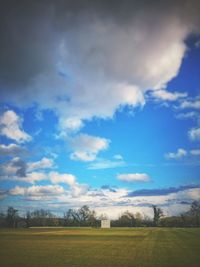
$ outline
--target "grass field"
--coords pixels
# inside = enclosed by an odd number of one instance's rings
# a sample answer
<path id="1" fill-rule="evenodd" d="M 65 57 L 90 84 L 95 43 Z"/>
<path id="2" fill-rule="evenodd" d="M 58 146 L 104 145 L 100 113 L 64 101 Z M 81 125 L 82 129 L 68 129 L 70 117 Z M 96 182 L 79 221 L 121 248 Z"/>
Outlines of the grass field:
<path id="1" fill-rule="evenodd" d="M 31 229 L 19 229 L 15 230 L 9 229 L 0 229 L 0 266 L 3 267 L 41 267 L 59 267 L 76 266 L 80 267 L 89 266 L 95 267 L 102 266 L 106 267 L 113 266 L 117 267 L 120 266 L 141 267 L 145 266 L 152 267 L 200 267 L 200 229 L 150 228 L 136 228 L 130 229 L 126 228 L 108 229 L 66 228 L 33 228 Z"/>

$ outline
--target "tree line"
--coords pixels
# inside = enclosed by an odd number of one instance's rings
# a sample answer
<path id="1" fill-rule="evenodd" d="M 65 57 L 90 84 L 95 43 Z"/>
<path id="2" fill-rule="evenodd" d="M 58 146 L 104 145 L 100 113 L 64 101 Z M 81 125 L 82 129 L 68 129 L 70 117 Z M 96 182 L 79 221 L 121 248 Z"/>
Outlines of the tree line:
<path id="1" fill-rule="evenodd" d="M 87 205 L 85 205 L 78 209 L 70 209 L 65 212 L 62 217 L 54 214 L 47 210 L 41 209 L 35 210 L 32 212 L 27 212 L 25 216 L 20 216 L 18 210 L 9 206 L 6 213 L 0 213 L 0 227 L 7 227 L 11 228 L 24 227 L 39 227 L 52 226 L 56 227 L 60 226 L 73 227 L 100 227 L 102 219 L 108 219 L 106 215 L 103 214 L 97 217 L 95 210 L 91 210 Z M 152 206 L 153 218 L 151 218 L 138 212 L 133 213 L 128 210 L 124 212 L 116 219 L 111 221 L 111 226 L 114 227 L 178 227 L 200 227 L 200 202 L 195 201 L 191 205 L 189 210 L 185 212 L 178 216 L 164 216 L 162 209 L 154 205 Z"/>

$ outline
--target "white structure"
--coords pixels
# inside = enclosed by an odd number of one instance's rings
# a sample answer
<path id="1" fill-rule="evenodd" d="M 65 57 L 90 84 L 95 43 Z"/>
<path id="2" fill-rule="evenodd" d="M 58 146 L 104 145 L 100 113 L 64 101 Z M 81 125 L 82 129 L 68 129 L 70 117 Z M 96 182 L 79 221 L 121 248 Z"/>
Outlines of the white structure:
<path id="1" fill-rule="evenodd" d="M 110 228 L 110 220 L 104 219 L 105 220 L 101 220 L 101 228 Z"/>

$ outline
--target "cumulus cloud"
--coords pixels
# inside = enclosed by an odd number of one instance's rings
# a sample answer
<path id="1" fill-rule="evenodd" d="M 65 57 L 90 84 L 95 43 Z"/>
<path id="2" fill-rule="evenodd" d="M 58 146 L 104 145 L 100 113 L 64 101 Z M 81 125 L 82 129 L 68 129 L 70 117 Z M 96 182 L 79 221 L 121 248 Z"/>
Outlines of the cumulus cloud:
<path id="1" fill-rule="evenodd" d="M 186 156 L 187 155 L 187 151 L 185 150 L 186 149 L 180 148 L 176 151 L 178 152 L 170 152 L 165 154 L 165 158 L 170 159 L 180 159 Z"/>
<path id="2" fill-rule="evenodd" d="M 16 178 L 14 177 L 15 180 L 23 182 L 23 181 L 28 183 L 32 183 L 33 184 L 40 181 L 47 180 L 48 178 L 46 174 L 42 172 L 29 172 L 31 173 L 27 173 L 26 176 L 23 176 L 19 178 L 20 177 Z"/>
<path id="3" fill-rule="evenodd" d="M 64 183 L 68 184 L 70 187 L 70 194 L 74 197 L 78 197 L 86 193 L 88 189 L 88 185 L 84 184 L 82 184 L 78 183 L 75 176 L 71 174 L 62 173 L 54 172 L 50 172 L 49 174 L 49 178 L 51 182 L 55 184 Z"/>
<path id="4" fill-rule="evenodd" d="M 23 187 L 17 186 L 14 188 L 10 190 L 10 194 L 13 195 L 23 195 L 31 197 L 39 196 L 40 197 L 46 197 L 57 196 L 61 194 L 68 195 L 75 198 L 80 196 L 86 193 L 89 187 L 85 184 L 80 184 L 76 181 L 76 177 L 74 175 L 55 172 L 51 172 L 48 174 L 41 173 L 37 172 L 31 172 L 33 173 L 28 173 L 26 177 L 22 177 L 21 180 L 26 182 L 33 183 L 43 180 L 47 180 L 51 181 L 54 185 L 46 185 L 44 186 L 40 185 L 36 185 L 28 187 Z M 60 183 L 69 185 L 70 189 L 69 190 L 63 189 L 65 188 L 59 185 Z"/>
<path id="5" fill-rule="evenodd" d="M 99 152 L 105 150 L 109 147 L 110 140 L 104 138 L 93 136 L 92 136 L 85 134 L 80 134 L 75 137 L 70 139 L 70 146 L 73 151 L 73 153 L 71 153 L 70 157 L 72 160 L 83 161 L 91 161 L 95 160 Z"/>
<path id="6" fill-rule="evenodd" d="M 40 172 L 41 169 L 49 169 L 53 167 L 54 163 L 52 159 L 45 158 L 45 157 L 40 160 L 41 161 L 31 162 L 26 162 L 22 159 L 18 157 L 15 157 L 10 160 L 2 164 L 1 167 L 2 176 L 3 176 L 7 179 L 21 180 L 27 182 L 33 183 L 37 181 L 46 179 L 46 175 Z"/>
<path id="7" fill-rule="evenodd" d="M 27 152 L 28 151 L 24 148 L 16 144 L 10 144 L 8 145 L 0 144 L 0 155 L 5 156 L 15 156 L 23 154 L 26 154 Z"/>
<path id="8" fill-rule="evenodd" d="M 48 172 L 32 171 L 35 170 L 42 169 L 51 168 L 51 161 L 41 161 L 43 160 L 33 163 L 27 163 L 27 164 L 22 160 L 19 158 L 15 158 L 10 161 L 3 164 L 1 167 L 2 170 L 1 179 L 7 180 L 11 180 L 20 182 L 24 182 L 34 184 L 38 182 L 46 180 L 47 181 L 51 182 L 53 184 L 60 184 L 60 183 L 68 185 L 70 188 L 70 193 L 75 197 L 85 193 L 88 189 L 88 187 L 86 184 L 82 184 L 78 183 L 76 178 L 74 175 L 66 173 L 53 172 Z"/>
<path id="9" fill-rule="evenodd" d="M 198 128 L 194 128 L 190 129 L 188 133 L 189 137 L 192 141 L 196 141 L 200 140 L 200 128 L 196 127 Z"/>
<path id="10" fill-rule="evenodd" d="M 53 167 L 54 165 L 54 164 L 53 160 L 45 157 L 42 158 L 42 159 L 36 162 L 31 162 L 27 164 L 27 170 L 30 171 L 41 169 L 48 169 Z"/>
<path id="11" fill-rule="evenodd" d="M 50 197 L 55 196 L 61 194 L 63 194 L 65 191 L 63 187 L 58 185 L 48 185 L 44 186 L 39 186 L 23 187 L 17 186 L 10 190 L 9 193 L 12 195 L 19 195 L 31 197 L 41 197 L 46 196 Z"/>
<path id="12" fill-rule="evenodd" d="M 80 129 L 83 120 L 95 117 L 106 118 L 111 118 L 120 106 L 128 105 L 132 107 L 145 104 L 144 95 L 147 90 L 164 88 L 167 82 L 177 75 L 186 50 L 185 40 L 190 34 L 199 32 L 199 1 L 195 0 L 187 1 L 156 1 L 149 3 L 149 1 L 106 1 L 58 1 L 50 0 L 48 6 L 45 0 L 37 1 L 30 0 L 26 1 L 20 0 L 10 6 L 10 1 L 3 0 L 1 7 L 1 36 L 0 59 L 1 101 L 10 101 L 19 106 L 32 104 L 33 100 L 42 109 L 49 108 L 54 110 L 60 118 L 60 127 L 68 131 Z M 166 98 L 174 98 L 169 93 Z M 19 140 L 26 139 L 25 136 L 17 139 Z"/>
<path id="13" fill-rule="evenodd" d="M 118 174 L 117 177 L 118 180 L 126 182 L 148 182 L 150 179 L 149 175 L 145 173 L 128 173 L 126 174 Z"/>
<path id="14" fill-rule="evenodd" d="M 179 98 L 183 98 L 187 96 L 187 93 L 171 92 L 167 91 L 162 89 L 163 90 L 155 90 L 152 94 L 155 98 L 166 101 L 175 101 L 179 99 Z"/>
<path id="15" fill-rule="evenodd" d="M 66 135 L 69 133 L 71 133 L 79 131 L 83 126 L 83 123 L 80 118 L 76 117 L 71 117 L 67 118 L 61 118 L 59 122 L 60 133 L 60 137 L 68 136 Z"/>
<path id="16" fill-rule="evenodd" d="M 36 169 L 36 165 L 38 165 L 37 169 L 49 168 L 50 165 L 39 165 L 39 162 L 35 162 L 38 163 L 30 169 L 30 166 L 20 159 L 19 158 L 15 158 L 10 161 L 6 163 L 4 163 L 1 167 L 2 170 L 1 179 L 6 180 L 11 180 L 20 182 L 24 182 L 34 184 L 45 180 L 52 183 L 53 184 L 60 184 L 60 183 L 68 185 L 70 189 L 68 192 L 70 194 L 74 197 L 77 197 L 87 192 L 88 188 L 88 185 L 79 183 L 74 175 L 66 173 L 52 172 L 48 172 L 32 171 Z"/>
<path id="17" fill-rule="evenodd" d="M 26 168 L 27 168 L 26 164 L 23 160 L 18 157 L 14 157 L 13 159 L 9 161 L 2 164 L 1 167 L 2 174 L 6 176 L 4 177 L 14 176 L 21 177 L 25 177 L 26 175 Z"/>
<path id="18" fill-rule="evenodd" d="M 57 172 L 50 172 L 49 177 L 52 183 L 66 183 L 70 185 L 71 186 L 75 185 L 76 181 L 76 177 L 74 175 L 70 174 L 61 174 Z"/>
<path id="19" fill-rule="evenodd" d="M 19 143 L 21 143 L 29 141 L 32 139 L 30 135 L 23 131 L 22 126 L 22 120 L 14 111 L 10 110 L 6 111 L 0 116 L 0 135 L 6 136 L 8 138 L 14 140 Z"/>
<path id="20" fill-rule="evenodd" d="M 6 180 L 10 180 L 22 182 L 31 183 L 35 183 L 39 181 L 46 180 L 48 179 L 46 174 L 41 172 L 27 172 L 27 164 L 21 159 L 17 157 L 16 157 L 11 160 L 2 164 L 1 167 L 1 179 Z"/>
<path id="21" fill-rule="evenodd" d="M 199 165 L 199 162 L 198 157 L 200 154 L 200 150 L 198 149 L 184 150 L 186 149 L 181 148 L 176 151 L 178 152 L 170 152 L 165 154 L 165 158 L 169 160 L 171 159 L 174 160 L 179 160 L 184 159 L 184 164 L 188 164 L 191 165 L 195 164 Z"/>

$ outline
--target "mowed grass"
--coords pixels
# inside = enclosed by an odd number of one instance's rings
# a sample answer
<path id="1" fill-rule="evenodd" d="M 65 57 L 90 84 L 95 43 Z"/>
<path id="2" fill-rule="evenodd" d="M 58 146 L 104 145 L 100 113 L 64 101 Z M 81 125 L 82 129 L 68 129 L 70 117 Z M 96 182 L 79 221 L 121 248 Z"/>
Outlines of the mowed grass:
<path id="1" fill-rule="evenodd" d="M 80 267 L 89 266 L 95 267 L 102 266 L 107 267 L 111 266 L 150 267 L 200 267 L 200 229 L 190 228 L 179 229 L 175 228 L 121 228 L 101 229 L 79 228 L 34 228 L 30 229 L 0 229 L 0 266 L 3 267 L 41 267 L 71 267 L 76 266 Z"/>

